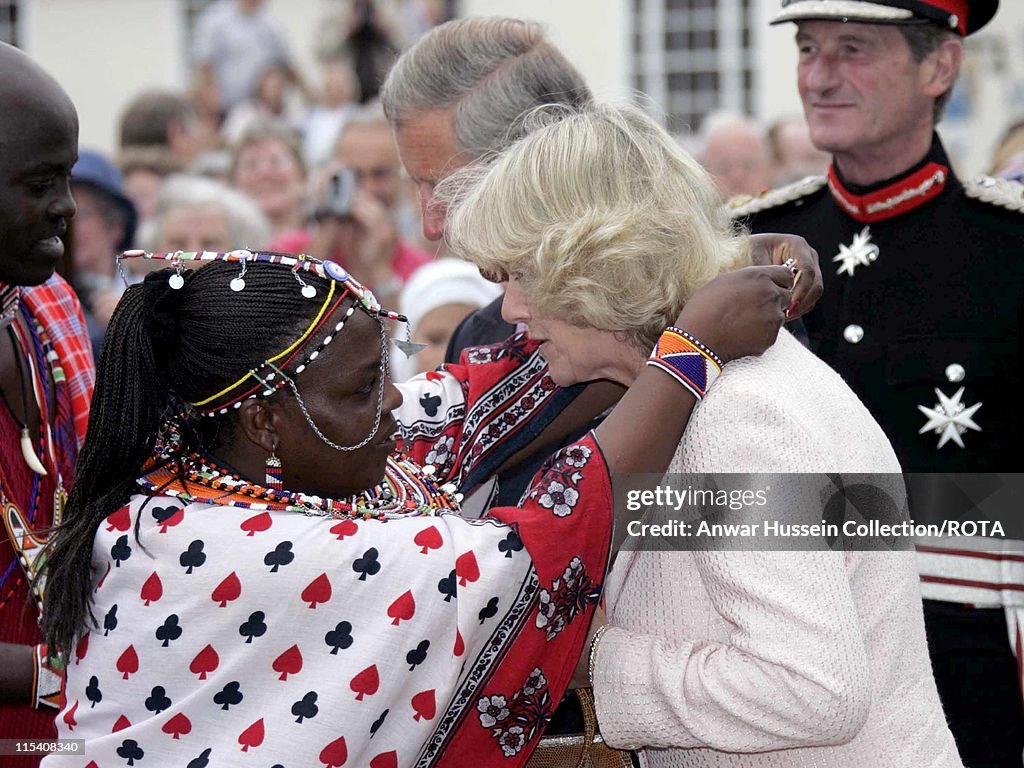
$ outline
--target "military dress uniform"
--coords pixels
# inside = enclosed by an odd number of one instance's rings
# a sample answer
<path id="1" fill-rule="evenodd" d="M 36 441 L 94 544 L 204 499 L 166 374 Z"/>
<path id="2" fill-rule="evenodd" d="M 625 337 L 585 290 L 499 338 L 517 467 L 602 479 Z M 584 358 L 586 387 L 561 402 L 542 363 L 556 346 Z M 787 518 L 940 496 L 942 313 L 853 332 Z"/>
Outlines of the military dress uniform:
<path id="1" fill-rule="evenodd" d="M 906 473 L 1019 472 L 1019 452 L 1024 426 L 1024 185 L 988 177 L 961 184 L 936 134 L 926 157 L 903 175 L 864 188 L 845 182 L 834 163 L 825 176 L 811 177 L 753 199 L 731 201 L 734 216 L 758 231 L 802 234 L 819 253 L 825 286 L 824 297 L 804 319 L 812 349 L 834 368 L 859 395 L 888 435 Z M 949 722 L 967 765 L 1020 765 L 1022 736 L 1020 673 L 1010 648 L 1020 648 L 1024 626 L 1024 543 L 993 540 L 940 539 L 921 542 L 919 556 L 933 664 Z M 1005 749 L 1017 763 L 970 761 L 970 753 L 993 757 L 989 736 L 1002 722 L 1011 734 Z M 978 720 L 989 733 L 982 744 Z"/>

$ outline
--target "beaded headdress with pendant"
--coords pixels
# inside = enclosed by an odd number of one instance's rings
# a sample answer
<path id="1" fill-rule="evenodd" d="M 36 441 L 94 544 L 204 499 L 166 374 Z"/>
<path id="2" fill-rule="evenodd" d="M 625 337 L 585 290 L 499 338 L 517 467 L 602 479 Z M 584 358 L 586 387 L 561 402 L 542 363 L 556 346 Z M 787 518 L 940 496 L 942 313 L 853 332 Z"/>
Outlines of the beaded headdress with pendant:
<path id="1" fill-rule="evenodd" d="M 143 259 L 167 262 L 175 272 L 167 279 L 171 290 L 181 290 L 185 285 L 184 269 L 189 262 L 199 265 L 216 261 L 239 263 L 239 273 L 228 283 L 232 291 L 239 292 L 246 290 L 245 272 L 251 264 L 273 264 L 291 272 L 302 298 L 320 304 L 310 323 L 301 334 L 284 349 L 272 355 L 225 387 L 187 405 L 188 415 L 215 417 L 239 408 L 246 399 L 269 397 L 285 386 L 289 387 L 308 425 L 321 441 L 337 451 L 355 451 L 367 446 L 378 432 L 382 419 L 386 375 L 389 363 L 385 320 L 406 323 L 407 340 L 395 340 L 395 345 L 409 356 L 422 347 L 408 340 L 408 321 L 403 315 L 382 309 L 372 292 L 336 263 L 310 257 L 240 249 L 227 252 L 212 251 L 152 253 L 140 250 L 127 251 L 117 258 L 119 270 L 122 260 Z M 314 421 L 299 392 L 295 379 L 317 359 L 340 332 L 357 307 L 379 321 L 381 342 L 381 371 L 374 423 L 366 437 L 354 445 L 339 445 L 322 432 Z M 397 474 L 415 473 L 415 468 L 399 457 L 389 463 L 388 476 L 382 486 L 348 500 L 328 500 L 253 486 L 238 478 L 228 482 L 213 470 L 209 461 L 202 462 L 203 469 L 189 473 L 193 482 L 205 480 L 224 490 L 225 481 L 231 487 L 246 486 L 281 502 L 311 514 L 352 515 L 357 508 L 362 516 L 369 510 L 389 509 L 396 496 L 396 488 L 387 484 Z M 172 431 L 162 437 L 160 452 L 167 456 L 177 454 L 176 437 Z M 326 292 L 319 289 L 302 278 L 314 274 L 327 282 Z M 349 296 L 355 299 L 338 319 L 334 319 L 335 313 Z M 319 334 L 325 334 L 311 350 L 308 342 Z M 451 507 L 450 500 L 438 505 L 435 497 L 434 506 Z M 406 497 L 404 511 L 411 509 Z"/>

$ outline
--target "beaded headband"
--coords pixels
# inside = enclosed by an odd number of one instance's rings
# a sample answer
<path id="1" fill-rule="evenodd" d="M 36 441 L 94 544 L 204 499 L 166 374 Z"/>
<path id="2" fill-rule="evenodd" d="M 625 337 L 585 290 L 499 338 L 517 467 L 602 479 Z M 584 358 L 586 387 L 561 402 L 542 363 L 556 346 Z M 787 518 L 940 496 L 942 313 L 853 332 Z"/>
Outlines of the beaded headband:
<path id="1" fill-rule="evenodd" d="M 173 291 L 184 287 L 183 266 L 188 260 L 202 263 L 216 261 L 240 262 L 240 274 L 230 281 L 230 288 L 236 292 L 244 291 L 246 270 L 249 263 L 279 264 L 290 268 L 304 298 L 314 300 L 318 289 L 302 280 L 301 273 L 313 273 L 328 281 L 328 291 L 318 311 L 302 334 L 282 351 L 270 357 L 221 390 L 190 405 L 197 413 L 210 416 L 225 414 L 232 408 L 239 408 L 245 399 L 269 396 L 287 384 L 295 389 L 294 381 L 283 371 L 301 352 L 303 344 L 324 326 L 344 299 L 351 295 L 371 317 L 409 323 L 406 317 L 394 312 L 383 310 L 371 291 L 353 278 L 344 268 L 332 261 L 323 261 L 307 256 L 297 256 L 240 249 L 228 252 L 211 251 L 152 253 L 141 250 L 126 251 L 117 258 L 119 271 L 123 259 L 139 258 L 169 262 L 176 272 L 168 280 Z M 342 329 L 355 310 L 356 305 L 352 305 L 332 329 L 295 369 L 293 375 L 301 374 L 323 351 Z M 395 344 L 407 354 L 415 354 L 406 347 L 423 346 L 396 340 Z M 247 382 L 251 385 L 237 393 Z M 382 364 L 386 364 L 386 347 Z"/>

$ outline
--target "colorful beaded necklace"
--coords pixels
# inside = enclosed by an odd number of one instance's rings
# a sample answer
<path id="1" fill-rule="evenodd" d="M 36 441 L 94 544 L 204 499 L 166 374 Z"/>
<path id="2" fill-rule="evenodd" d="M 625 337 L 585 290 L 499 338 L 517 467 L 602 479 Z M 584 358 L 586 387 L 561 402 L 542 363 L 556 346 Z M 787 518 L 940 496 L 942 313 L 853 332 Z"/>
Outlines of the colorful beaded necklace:
<path id="1" fill-rule="evenodd" d="M 388 457 L 384 480 L 374 487 L 344 499 L 331 499 L 305 493 L 271 489 L 251 482 L 220 467 L 208 457 L 192 454 L 183 457 L 177 462 L 181 470 L 180 477 L 171 467 L 153 471 L 138 480 L 139 485 L 151 493 L 176 497 L 187 503 L 199 502 L 258 510 L 277 510 L 298 512 L 311 516 L 342 518 L 387 520 L 401 517 L 433 515 L 443 511 L 459 512 L 461 497 L 452 484 L 437 485 L 432 481 L 433 467 L 421 467 L 403 454 L 395 453 Z M 194 485 L 213 493 L 195 492 Z"/>

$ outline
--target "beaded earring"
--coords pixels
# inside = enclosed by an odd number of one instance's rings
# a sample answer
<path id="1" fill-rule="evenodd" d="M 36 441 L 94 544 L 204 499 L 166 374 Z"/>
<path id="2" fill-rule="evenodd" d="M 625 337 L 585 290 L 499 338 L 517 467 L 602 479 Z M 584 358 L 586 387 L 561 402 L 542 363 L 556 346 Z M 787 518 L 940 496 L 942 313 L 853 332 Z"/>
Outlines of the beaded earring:
<path id="1" fill-rule="evenodd" d="M 272 490 L 279 491 L 283 489 L 283 477 L 282 464 L 279 458 L 275 456 L 276 445 L 265 462 L 265 487 Z"/>

